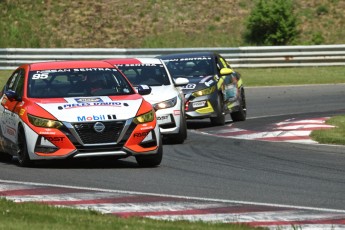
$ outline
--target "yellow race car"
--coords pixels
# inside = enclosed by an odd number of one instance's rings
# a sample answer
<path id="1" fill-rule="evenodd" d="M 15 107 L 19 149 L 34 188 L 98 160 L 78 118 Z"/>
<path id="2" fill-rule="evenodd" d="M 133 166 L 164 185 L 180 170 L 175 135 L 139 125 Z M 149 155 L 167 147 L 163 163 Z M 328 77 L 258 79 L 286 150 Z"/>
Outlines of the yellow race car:
<path id="1" fill-rule="evenodd" d="M 167 67 L 174 79 L 181 77 L 186 77 L 190 83 L 183 87 L 183 91 L 186 101 L 186 117 L 189 119 L 195 119 L 210 118 L 212 125 L 225 125 L 225 115 L 230 114 L 233 122 L 246 120 L 246 108 L 245 91 L 240 74 L 232 69 L 226 61 L 220 54 L 212 52 L 192 52 L 190 53 L 181 53 L 159 56 L 158 57 L 166 63 Z"/>

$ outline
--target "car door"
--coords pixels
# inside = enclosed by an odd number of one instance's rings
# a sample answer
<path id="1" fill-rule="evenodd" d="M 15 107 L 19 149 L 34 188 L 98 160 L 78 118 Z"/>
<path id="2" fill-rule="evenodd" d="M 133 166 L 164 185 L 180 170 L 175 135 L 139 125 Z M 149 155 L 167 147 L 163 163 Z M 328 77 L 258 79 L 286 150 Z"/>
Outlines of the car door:
<path id="1" fill-rule="evenodd" d="M 1 99 L 0 113 L 1 129 L 2 135 L 7 139 L 14 143 L 16 142 L 16 139 L 19 119 L 19 114 L 22 107 L 23 103 L 21 99 L 23 95 L 24 85 L 24 69 L 17 69 L 12 75 L 4 87 L 3 92 Z M 17 96 L 16 99 L 7 96 L 9 91 L 15 92 Z"/>
<path id="2" fill-rule="evenodd" d="M 231 70 L 231 67 L 227 61 L 220 55 L 216 55 L 216 62 L 218 74 L 220 76 L 219 85 L 218 83 L 219 88 L 222 92 L 224 101 L 228 101 L 230 99 L 236 99 L 237 95 L 238 95 L 237 84 L 237 79 L 234 71 L 232 74 L 226 75 L 221 75 L 219 71 L 223 68 L 230 68 Z"/>

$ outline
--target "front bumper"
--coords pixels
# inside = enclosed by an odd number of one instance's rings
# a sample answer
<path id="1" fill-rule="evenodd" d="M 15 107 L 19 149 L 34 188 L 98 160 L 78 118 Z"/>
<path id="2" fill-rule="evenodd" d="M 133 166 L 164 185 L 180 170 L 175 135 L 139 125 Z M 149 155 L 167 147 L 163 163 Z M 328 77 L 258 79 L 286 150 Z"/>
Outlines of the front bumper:
<path id="1" fill-rule="evenodd" d="M 171 134 L 175 134 L 179 132 L 181 121 L 181 115 L 182 111 L 175 107 L 173 108 L 157 110 L 156 112 L 157 122 L 160 128 L 160 130 L 161 134 L 166 135 Z"/>
<path id="2" fill-rule="evenodd" d="M 34 127 L 35 131 L 26 125 L 25 129 L 29 155 L 31 160 L 52 159 L 77 158 L 84 157 L 90 157 L 113 156 L 119 158 L 135 155 L 146 154 L 153 154 L 157 153 L 160 141 L 160 133 L 158 125 L 154 122 L 136 125 L 130 120 L 103 122 L 105 129 L 103 133 L 96 133 L 92 128 L 95 122 L 72 123 L 64 122 L 64 126 L 61 130 Z"/>
<path id="3" fill-rule="evenodd" d="M 210 94 L 212 95 L 207 95 L 194 98 L 190 100 L 187 100 L 186 105 L 186 116 L 189 120 L 194 118 L 198 119 L 205 118 L 216 117 L 217 115 L 215 108 L 216 108 L 217 102 L 217 98 L 216 94 Z"/>

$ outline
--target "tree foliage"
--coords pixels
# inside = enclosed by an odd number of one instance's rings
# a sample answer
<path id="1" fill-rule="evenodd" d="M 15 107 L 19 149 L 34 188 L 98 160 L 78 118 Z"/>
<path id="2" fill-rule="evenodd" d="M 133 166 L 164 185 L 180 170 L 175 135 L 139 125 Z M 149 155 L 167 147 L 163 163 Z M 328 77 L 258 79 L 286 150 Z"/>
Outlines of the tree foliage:
<path id="1" fill-rule="evenodd" d="M 245 39 L 247 43 L 257 45 L 284 45 L 291 44 L 298 35 L 297 26 L 297 18 L 294 14 L 292 0 L 259 0 L 254 8 L 251 13 L 247 21 L 246 28 Z"/>

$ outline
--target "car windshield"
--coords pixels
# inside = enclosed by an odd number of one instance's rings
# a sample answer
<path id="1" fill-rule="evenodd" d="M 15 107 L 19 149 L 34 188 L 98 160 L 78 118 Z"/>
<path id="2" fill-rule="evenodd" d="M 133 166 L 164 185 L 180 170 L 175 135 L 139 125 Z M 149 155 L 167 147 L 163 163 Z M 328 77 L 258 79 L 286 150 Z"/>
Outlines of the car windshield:
<path id="1" fill-rule="evenodd" d="M 101 96 L 124 95 L 135 93 L 132 87 L 118 70 L 110 68 L 84 68 L 82 69 L 75 68 L 71 69 L 60 69 L 31 71 L 29 71 L 28 93 L 28 97 L 35 98 L 51 98 L 64 97 L 87 96 Z"/>
<path id="2" fill-rule="evenodd" d="M 201 57 L 199 58 L 180 58 L 165 60 L 164 61 L 173 78 L 175 79 L 179 77 L 195 77 L 206 76 L 215 74 L 215 69 L 213 65 L 212 66 L 212 61 L 211 57 Z"/>
<path id="3" fill-rule="evenodd" d="M 169 85 L 171 84 L 167 73 L 166 70 L 162 64 L 117 64 L 117 67 L 125 74 L 128 79 L 134 86 L 141 85 L 156 86 Z"/>

